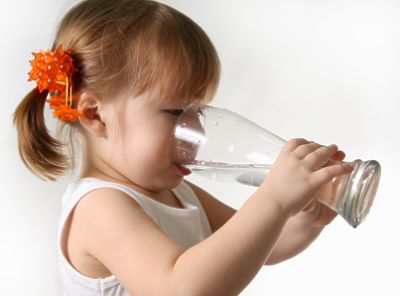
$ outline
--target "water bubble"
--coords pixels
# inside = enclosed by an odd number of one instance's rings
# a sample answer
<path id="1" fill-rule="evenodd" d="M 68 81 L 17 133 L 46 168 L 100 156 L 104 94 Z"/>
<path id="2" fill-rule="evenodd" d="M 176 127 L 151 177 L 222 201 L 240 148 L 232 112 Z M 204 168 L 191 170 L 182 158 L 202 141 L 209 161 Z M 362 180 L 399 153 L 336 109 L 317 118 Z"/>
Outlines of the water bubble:
<path id="1" fill-rule="evenodd" d="M 214 171 L 214 173 L 212 173 L 212 177 L 211 177 L 213 181 L 217 181 L 217 175 Z"/>

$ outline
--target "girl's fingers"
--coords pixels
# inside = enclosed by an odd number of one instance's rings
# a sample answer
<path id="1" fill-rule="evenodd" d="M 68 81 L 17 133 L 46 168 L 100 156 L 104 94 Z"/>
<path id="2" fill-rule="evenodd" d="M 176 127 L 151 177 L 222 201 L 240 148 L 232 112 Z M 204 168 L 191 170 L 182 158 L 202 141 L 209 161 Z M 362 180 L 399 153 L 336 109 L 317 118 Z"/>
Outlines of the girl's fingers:
<path id="1" fill-rule="evenodd" d="M 353 169 L 354 168 L 350 163 L 342 162 L 337 164 L 325 167 L 322 168 L 313 173 L 313 183 L 314 181 L 316 186 L 320 186 L 325 183 L 337 176 L 344 175 L 350 173 Z"/>
<path id="2" fill-rule="evenodd" d="M 341 151 L 343 150 L 338 150 L 331 158 L 331 160 L 337 161 L 341 161 L 344 160 L 344 159 L 346 156 L 345 152 Z"/>
<path id="3" fill-rule="evenodd" d="M 314 170 L 319 168 L 327 164 L 333 155 L 338 151 L 338 147 L 333 144 L 329 146 L 323 146 L 317 149 L 313 152 L 308 154 L 304 159 L 309 165 L 310 168 Z"/>
<path id="4" fill-rule="evenodd" d="M 314 142 L 309 142 L 309 143 L 302 145 L 296 148 L 293 153 L 295 154 L 297 158 L 302 159 L 303 159 L 308 155 L 318 149 L 324 146 Z"/>
<path id="5" fill-rule="evenodd" d="M 297 149 L 300 146 L 308 143 L 310 142 L 305 139 L 301 138 L 296 138 L 289 140 L 283 148 L 282 151 L 288 153 L 293 151 Z"/>

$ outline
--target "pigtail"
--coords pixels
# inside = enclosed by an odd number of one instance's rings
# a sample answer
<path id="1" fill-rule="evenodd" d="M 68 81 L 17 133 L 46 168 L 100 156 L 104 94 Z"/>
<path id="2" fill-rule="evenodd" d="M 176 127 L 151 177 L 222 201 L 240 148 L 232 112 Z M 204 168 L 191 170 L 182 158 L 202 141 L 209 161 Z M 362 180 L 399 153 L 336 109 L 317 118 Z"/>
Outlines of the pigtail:
<path id="1" fill-rule="evenodd" d="M 37 176 L 45 180 L 53 180 L 60 176 L 69 167 L 67 158 L 63 153 L 63 144 L 50 135 L 45 123 L 44 108 L 48 93 L 47 89 L 41 92 L 36 88 L 29 92 L 18 106 L 14 114 L 14 121 L 18 134 L 18 145 L 20 156 L 27 167 Z"/>

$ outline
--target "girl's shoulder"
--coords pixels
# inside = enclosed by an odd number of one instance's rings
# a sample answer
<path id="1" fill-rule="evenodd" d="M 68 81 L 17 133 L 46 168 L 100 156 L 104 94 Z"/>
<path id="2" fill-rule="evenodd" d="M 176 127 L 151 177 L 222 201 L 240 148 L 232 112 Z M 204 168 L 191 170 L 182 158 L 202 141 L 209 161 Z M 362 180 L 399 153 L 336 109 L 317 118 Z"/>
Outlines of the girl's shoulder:
<path id="1" fill-rule="evenodd" d="M 77 202 L 64 226 L 64 234 L 60 239 L 65 256 L 79 273 L 94 279 L 117 274 L 122 275 L 119 282 L 129 291 L 147 291 L 146 283 L 150 274 L 156 282 L 162 282 L 167 278 L 167 274 L 159 273 L 154 273 L 154 266 L 160 266 L 159 270 L 164 271 L 169 269 L 172 262 L 187 248 L 201 241 L 210 235 L 209 226 L 204 224 L 198 209 L 194 208 L 170 210 L 160 211 L 157 218 L 161 218 L 160 223 L 144 211 L 140 204 L 123 191 L 119 190 L 109 184 L 102 184 L 79 180 L 70 185 L 65 196 L 66 207 L 73 206 L 72 200 L 76 198 Z M 177 188 L 180 195 L 191 191 L 190 187 L 183 185 Z M 168 217 L 164 221 L 161 217 Z"/>
<path id="2" fill-rule="evenodd" d="M 102 189 L 111 188 L 124 192 L 129 195 L 133 195 L 131 191 L 128 187 L 118 183 L 107 181 L 95 178 L 81 178 L 70 183 L 67 188 L 65 193 L 62 199 L 62 203 L 63 207 L 73 204 L 77 202 L 84 196 L 89 193 L 93 191 L 97 191 Z"/>
<path id="3" fill-rule="evenodd" d="M 143 229 L 147 229 L 147 233 L 158 233 L 159 229 L 149 215 L 144 211 L 142 206 L 127 193 L 112 186 L 98 186 L 107 184 L 80 184 L 72 184 L 68 189 L 72 192 L 72 200 L 66 200 L 68 208 L 73 206 L 72 210 L 66 209 L 67 218 L 60 221 L 60 237 L 59 241 L 63 256 L 68 261 L 67 265 L 71 265 L 79 274 L 80 279 L 83 274 L 90 284 L 91 279 L 101 278 L 116 281 L 112 275 L 120 272 L 138 274 L 140 270 L 124 261 L 123 256 L 136 259 L 127 261 L 138 261 L 134 254 L 140 254 L 144 251 L 143 244 L 144 237 L 140 234 Z M 127 245 L 138 252 L 126 251 Z M 76 203 L 72 201 L 76 198 Z"/>

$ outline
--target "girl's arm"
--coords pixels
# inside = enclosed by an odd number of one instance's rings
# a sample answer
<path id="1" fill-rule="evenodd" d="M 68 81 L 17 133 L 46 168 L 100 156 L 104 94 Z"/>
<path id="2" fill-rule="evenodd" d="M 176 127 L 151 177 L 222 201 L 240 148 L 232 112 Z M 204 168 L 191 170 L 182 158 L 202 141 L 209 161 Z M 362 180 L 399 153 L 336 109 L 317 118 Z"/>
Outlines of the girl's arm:
<path id="1" fill-rule="evenodd" d="M 306 208 L 288 220 L 283 228 L 281 233 L 270 255 L 265 262 L 266 265 L 275 264 L 291 258 L 298 254 L 308 247 L 319 235 L 325 226 L 331 222 L 337 214 L 325 206 L 317 202 L 311 202 Z M 189 183 L 201 202 L 207 214 L 212 230 L 216 231 L 232 217 L 237 211 L 218 200 L 205 191 L 193 184 Z"/>
<path id="2" fill-rule="evenodd" d="M 277 240 L 287 220 L 298 212 L 310 202 L 310 197 L 327 181 L 338 175 L 348 173 L 350 168 L 343 165 L 334 165 L 327 168 L 321 168 L 337 150 L 337 146 L 321 147 L 303 140 L 292 140 L 285 146 L 263 184 L 226 223 L 208 238 L 184 251 L 167 236 L 133 199 L 118 191 L 111 189 L 104 189 L 91 192 L 77 205 L 74 214 L 74 220 L 71 224 L 71 231 L 76 229 L 84 251 L 104 264 L 132 295 L 238 295 L 254 277 L 265 262 Z"/>
<path id="3" fill-rule="evenodd" d="M 338 215 L 332 210 L 317 201 L 311 201 L 304 209 L 294 216 L 289 219 L 283 228 L 278 240 L 265 263 L 266 265 L 275 264 L 291 258 L 295 256 L 307 248 L 319 235 L 327 224 L 328 224 Z M 206 192 L 197 186 L 188 182 L 200 200 L 207 214 L 212 230 L 215 231 L 228 221 L 236 212 L 236 210 L 223 203 Z M 330 159 L 334 161 L 342 161 L 345 157 L 345 153 L 339 149 Z"/>
<path id="4" fill-rule="evenodd" d="M 114 189 L 100 189 L 89 193 L 80 201 L 75 209 L 70 231 L 75 231 L 74 236 L 83 244 L 83 249 L 87 255 L 101 262 L 132 295 L 164 295 L 203 296 L 238 295 L 254 277 L 263 265 L 289 216 L 290 212 L 261 190 L 252 195 L 240 210 L 236 212 L 230 220 L 208 238 L 186 250 L 182 250 L 145 212 L 132 198 Z"/>
<path id="5" fill-rule="evenodd" d="M 268 265 L 275 264 L 291 258 L 302 252 L 304 250 L 317 238 L 327 224 L 331 222 L 337 214 L 327 207 L 318 202 L 312 202 L 305 210 L 300 212 L 288 220 L 271 254 L 265 264 Z"/>

